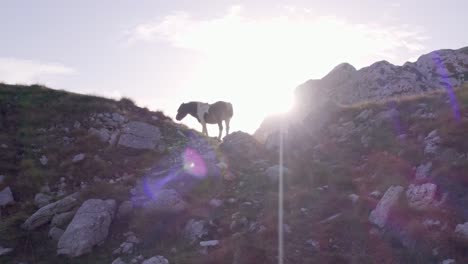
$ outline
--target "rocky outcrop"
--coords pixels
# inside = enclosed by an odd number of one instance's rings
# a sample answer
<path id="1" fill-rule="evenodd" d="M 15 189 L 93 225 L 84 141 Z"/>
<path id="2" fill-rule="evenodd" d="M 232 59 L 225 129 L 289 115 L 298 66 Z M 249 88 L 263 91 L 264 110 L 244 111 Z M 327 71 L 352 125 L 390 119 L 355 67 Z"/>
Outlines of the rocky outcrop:
<path id="1" fill-rule="evenodd" d="M 77 212 L 72 221 L 68 226 L 58 243 L 57 253 L 72 257 L 76 257 L 82 255 L 91 251 L 93 246 L 98 245 L 106 239 L 116 208 L 116 202 L 112 200 L 91 199 L 84 202 Z"/>
<path id="2" fill-rule="evenodd" d="M 369 221 L 374 224 L 382 228 L 386 225 L 389 216 L 391 211 L 397 203 L 401 196 L 404 190 L 403 186 L 391 186 L 385 193 L 379 202 L 374 210 L 372 210 L 369 216 Z"/>
<path id="3" fill-rule="evenodd" d="M 459 87 L 465 81 L 468 74 L 468 55 L 465 48 L 457 50 L 438 50 L 422 56 L 414 63 L 408 62 L 401 66 L 396 66 L 386 61 L 377 62 L 367 67 L 357 70 L 352 65 L 345 63 L 341 64 L 336 67 L 328 74 L 320 80 L 310 80 L 298 87 L 296 91 L 296 96 L 299 101 L 306 100 L 308 104 L 312 104 L 318 99 L 309 95 L 316 90 L 320 90 L 325 92 L 328 97 L 336 99 L 339 103 L 350 104 L 366 101 L 378 101 L 383 99 L 387 99 L 392 96 L 415 94 L 433 90 L 443 90 L 449 87 Z"/>
<path id="4" fill-rule="evenodd" d="M 51 200 L 53 199 L 52 196 L 42 193 L 38 193 L 37 195 L 36 193 L 34 200 L 34 204 L 39 208 L 40 208 L 50 203 Z"/>
<path id="5" fill-rule="evenodd" d="M 262 154 L 263 148 L 257 140 L 253 137 L 245 132 L 238 131 L 233 133 L 232 133 L 225 137 L 222 144 L 221 143 L 220 148 L 228 159 L 231 165 L 248 164 L 260 158 Z"/>
<path id="6" fill-rule="evenodd" d="M 71 210 L 79 204 L 78 196 L 79 195 L 75 193 L 60 200 L 42 207 L 38 210 L 26 220 L 22 227 L 27 230 L 33 230 L 40 226 L 41 226 L 51 221 L 53 217 L 57 214 L 67 212 Z"/>
<path id="7" fill-rule="evenodd" d="M 417 185 L 411 184 L 408 188 L 406 192 L 406 198 L 407 196 L 409 206 L 415 209 L 421 210 L 426 209 L 436 204 L 436 197 L 437 185 L 430 183 L 426 183 L 421 185 Z"/>
<path id="8" fill-rule="evenodd" d="M 161 133 L 158 127 L 142 122 L 132 121 L 125 125 L 122 130 L 122 133 L 119 138 L 118 145 L 138 149 L 155 149 L 158 145 L 161 137 Z"/>

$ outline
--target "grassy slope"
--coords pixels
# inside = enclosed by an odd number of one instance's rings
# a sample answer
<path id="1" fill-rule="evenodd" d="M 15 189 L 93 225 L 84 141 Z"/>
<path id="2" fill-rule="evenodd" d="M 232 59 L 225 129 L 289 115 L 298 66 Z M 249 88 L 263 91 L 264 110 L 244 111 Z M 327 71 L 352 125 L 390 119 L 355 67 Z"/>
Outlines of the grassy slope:
<path id="1" fill-rule="evenodd" d="M 375 114 L 392 107 L 401 112 L 397 128 L 394 122 L 384 122 L 378 126 L 370 126 L 362 132 L 370 137 L 369 147 L 361 145 L 361 134 L 352 134 L 341 143 L 328 128 L 315 138 L 297 138 L 308 142 L 291 140 L 285 150 L 286 164 L 292 171 L 285 180 L 285 223 L 291 227 L 291 233 L 286 235 L 285 254 L 289 263 L 436 263 L 448 257 L 456 258 L 458 262 L 468 261 L 465 242 L 452 237 L 454 226 L 464 220 L 463 211 L 468 197 L 468 161 L 463 158 L 452 164 L 450 155 L 425 156 L 423 138 L 436 128 L 442 140 L 439 154 L 451 149 L 461 154 L 468 153 L 466 137 L 468 130 L 468 88 L 456 91 L 462 119 L 456 121 L 445 94 L 437 93 L 379 104 L 365 104 L 342 109 L 330 123 L 344 123 L 353 119 L 364 109 L 372 109 Z M 238 177 L 235 181 L 220 181 L 209 177 L 200 181 L 187 197 L 194 209 L 183 215 L 150 215 L 137 211 L 131 220 L 113 222 L 109 239 L 91 254 L 71 261 L 69 263 L 110 263 L 113 258 L 110 253 L 122 240 L 121 234 L 130 226 L 144 241 L 136 252 L 145 256 L 160 254 L 166 256 L 173 263 L 231 263 L 234 258 L 243 263 L 276 263 L 277 186 L 266 178 L 262 169 L 247 165 L 242 168 L 231 168 Z M 107 148 L 83 131 L 73 131 L 73 138 L 81 139 L 68 148 L 56 142 L 65 134 L 36 134 L 37 129 L 62 124 L 71 127 L 74 121 L 95 112 L 121 112 L 152 123 L 150 111 L 134 109 L 127 103 L 54 91 L 37 87 L 0 87 L 0 101 L 14 103 L 10 110 L 13 116 L 6 131 L 2 129 L 0 145 L 5 141 L 11 154 L 3 156 L 0 168 L 6 170 L 8 184 L 26 191 L 14 195 L 28 202 L 40 184 L 63 175 L 72 175 L 81 180 L 98 174 L 104 178 L 124 171 L 139 177 L 142 173 L 141 169 L 146 168 L 159 159 L 158 154 L 149 152 L 125 152 Z M 406 186 L 414 182 L 414 167 L 430 160 L 434 163 L 429 181 L 438 184 L 442 192 L 447 191 L 452 193 L 444 210 L 418 212 L 407 207 L 405 201 L 401 201 L 395 225 L 381 236 L 371 235 L 372 227 L 366 218 L 379 200 L 368 196 L 375 189 L 383 192 L 394 183 Z M 49 241 L 44 242 L 46 229 L 27 234 L 16 228 L 34 208 L 26 202 L 21 210 L 7 212 L 8 217 L 0 226 L 0 243 L 16 246 L 18 253 L 12 257 L 36 263 L 64 263 L 64 259 L 55 257 L 55 244 Z M 207 255 L 199 255 L 197 247 L 186 245 L 180 234 L 184 221 L 189 218 L 203 218 L 213 220 L 221 228 L 214 239 L 222 239 L 223 246 Z M 245 217 L 266 227 L 266 231 L 260 234 L 250 232 L 235 234 L 230 229 L 231 215 L 238 212 Z M 94 197 L 125 199 L 133 182 L 116 186 L 98 185 L 86 195 Z M 77 167 L 71 164 L 61 165 L 63 159 L 69 160 L 75 153 L 97 153 L 112 164 L 96 164 L 91 160 Z M 446 231 L 429 232 L 421 227 L 421 222 L 428 218 L 438 219 L 447 224 Z M 423 102 L 437 117 L 428 121 L 412 116 Z M 237 202 L 214 209 L 206 206 L 211 198 L 227 199 L 235 198 Z M 157 123 L 163 130 L 169 147 L 179 142 L 170 138 L 175 132 L 169 123 Z M 309 238 L 320 242 L 320 251 L 314 251 L 305 243 Z M 49 158 L 50 166 L 43 168 L 37 161 L 44 152 Z M 402 234 L 407 234 L 404 239 L 414 242 L 411 250 L 401 244 Z M 342 213 L 337 219 L 325 224 L 319 221 L 337 213 Z M 358 194 L 361 198 L 355 206 L 347 196 L 352 193 Z M 433 256 L 431 250 L 438 247 L 440 256 Z M 126 158 L 131 166 L 118 166 Z M 397 137 L 401 132 L 407 135 L 403 141 Z M 327 192 L 316 189 L 328 184 Z M 34 150 L 41 145 L 41 153 Z M 249 201 L 253 206 L 242 205 Z"/>

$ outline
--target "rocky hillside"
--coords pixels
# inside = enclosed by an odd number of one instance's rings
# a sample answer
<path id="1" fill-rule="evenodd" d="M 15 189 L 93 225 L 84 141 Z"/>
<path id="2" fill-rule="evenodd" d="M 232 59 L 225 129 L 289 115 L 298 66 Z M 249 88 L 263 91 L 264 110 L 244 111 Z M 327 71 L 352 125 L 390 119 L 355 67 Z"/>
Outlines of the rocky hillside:
<path id="1" fill-rule="evenodd" d="M 341 107 L 325 102 L 327 111 L 309 114 L 304 120 L 288 127 L 281 137 L 278 133 L 264 145 L 244 132 L 234 132 L 220 142 L 175 123 L 162 113 L 136 107 L 128 98 L 118 101 L 57 91 L 38 86 L 18 86 L 0 85 L 0 175 L 0 263 L 172 263 L 278 263 L 278 185 L 280 172 L 284 172 L 284 254 L 286 263 L 468 263 L 468 140 L 468 86 L 455 92 L 457 108 L 445 93 L 435 93 L 378 104 Z M 279 138 L 284 138 L 284 164 L 278 165 Z"/>
<path id="2" fill-rule="evenodd" d="M 455 87 L 459 87 L 466 81 L 468 81 L 468 47 L 455 50 L 439 50 L 423 55 L 414 63 L 408 62 L 401 66 L 397 66 L 385 61 L 380 61 L 375 63 L 370 66 L 357 70 L 351 65 L 347 63 L 340 64 L 334 68 L 331 72 L 321 79 L 317 80 L 310 80 L 299 86 L 296 91 L 299 103 L 305 98 L 304 104 L 309 105 L 314 102 L 317 90 L 343 104 L 352 104 L 367 101 L 376 101 L 394 96 L 418 94 L 429 91 L 451 89 Z"/>

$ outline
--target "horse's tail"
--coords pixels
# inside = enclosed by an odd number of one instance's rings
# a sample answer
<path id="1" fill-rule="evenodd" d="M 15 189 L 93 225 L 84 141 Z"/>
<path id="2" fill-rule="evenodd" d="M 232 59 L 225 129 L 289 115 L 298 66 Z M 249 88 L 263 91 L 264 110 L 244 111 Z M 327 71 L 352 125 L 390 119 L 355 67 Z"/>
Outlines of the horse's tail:
<path id="1" fill-rule="evenodd" d="M 227 103 L 227 109 L 228 117 L 231 118 L 233 117 L 233 107 L 231 103 Z"/>

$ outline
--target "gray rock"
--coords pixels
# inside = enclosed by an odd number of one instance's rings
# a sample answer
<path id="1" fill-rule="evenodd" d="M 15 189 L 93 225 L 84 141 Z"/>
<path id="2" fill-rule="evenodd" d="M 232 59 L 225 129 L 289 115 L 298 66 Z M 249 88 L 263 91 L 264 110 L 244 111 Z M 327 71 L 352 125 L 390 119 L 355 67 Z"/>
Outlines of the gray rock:
<path id="1" fill-rule="evenodd" d="M 3 207 L 12 204 L 14 204 L 15 201 L 14 200 L 10 187 L 7 187 L 0 191 L 0 207 Z"/>
<path id="2" fill-rule="evenodd" d="M 116 208 L 116 204 L 115 200 L 110 200 L 90 199 L 85 201 L 78 210 L 72 221 L 68 226 L 58 243 L 57 253 L 67 255 L 71 257 L 75 257 L 80 256 L 91 251 L 94 246 L 103 242 L 107 237 L 110 225 L 114 216 Z"/>
<path id="3" fill-rule="evenodd" d="M 123 242 L 117 249 L 113 251 L 113 254 L 116 255 L 120 254 L 124 254 L 129 255 L 127 254 L 132 254 L 134 249 L 134 243 L 127 242 Z"/>
<path id="4" fill-rule="evenodd" d="M 8 254 L 12 252 L 13 250 L 13 248 L 5 248 L 1 246 L 0 247 L 0 256 L 3 256 Z"/>
<path id="5" fill-rule="evenodd" d="M 408 188 L 406 192 L 406 196 L 408 200 L 409 206 L 415 209 L 422 210 L 426 209 L 436 204 L 436 196 L 437 186 L 432 183 L 424 183 L 426 184 L 419 185 L 411 184 Z"/>
<path id="6" fill-rule="evenodd" d="M 76 212 L 74 209 L 73 211 L 57 214 L 52 218 L 51 222 L 51 226 L 61 227 L 65 227 L 73 218 L 76 213 Z"/>
<path id="7" fill-rule="evenodd" d="M 84 159 L 86 155 L 84 153 L 80 153 L 80 154 L 75 155 L 72 160 L 73 163 L 76 163 L 81 161 L 84 160 Z"/>
<path id="8" fill-rule="evenodd" d="M 40 162 L 43 166 L 47 165 L 48 161 L 48 158 L 44 155 L 43 154 L 39 160 Z"/>
<path id="9" fill-rule="evenodd" d="M 424 140 L 425 144 L 424 154 L 435 154 L 439 147 L 440 141 L 441 143 L 441 139 L 438 135 L 437 130 L 432 130 Z"/>
<path id="10" fill-rule="evenodd" d="M 260 144 L 255 138 L 248 134 L 240 131 L 238 131 L 228 135 L 224 138 L 222 143 L 219 147 L 228 159 L 230 166 L 246 166 L 246 164 L 249 164 L 256 160 L 260 159 L 264 150 Z"/>
<path id="11" fill-rule="evenodd" d="M 310 239 L 306 241 L 306 244 L 311 246 L 314 251 L 319 251 L 320 249 L 320 243 L 318 241 L 311 239 Z"/>
<path id="12" fill-rule="evenodd" d="M 126 264 L 126 262 L 124 262 L 120 257 L 116 259 L 110 264 Z"/>
<path id="13" fill-rule="evenodd" d="M 209 201 L 209 205 L 212 207 L 217 208 L 223 205 L 224 204 L 223 200 L 217 199 L 212 199 Z"/>
<path id="14" fill-rule="evenodd" d="M 184 237 L 192 244 L 194 243 L 208 234 L 208 231 L 206 225 L 206 221 L 200 220 L 198 221 L 194 219 L 190 219 L 192 220 L 189 220 L 184 229 Z"/>
<path id="15" fill-rule="evenodd" d="M 36 193 L 34 200 L 34 204 L 39 208 L 40 208 L 50 203 L 53 198 L 52 197 L 52 196 L 42 193 L 38 193 L 37 195 Z"/>
<path id="16" fill-rule="evenodd" d="M 169 264 L 169 261 L 165 258 L 162 256 L 156 256 L 152 257 L 143 261 L 142 264 Z"/>
<path id="17" fill-rule="evenodd" d="M 73 126 L 75 129 L 79 129 L 81 127 L 81 123 L 79 121 L 75 121 Z"/>
<path id="18" fill-rule="evenodd" d="M 370 195 L 371 197 L 376 198 L 380 198 L 381 196 L 382 195 L 380 191 L 377 190 L 370 193 Z"/>
<path id="19" fill-rule="evenodd" d="M 133 211 L 133 205 L 131 201 L 123 201 L 119 206 L 117 216 L 119 218 L 125 218 L 129 216 L 130 216 Z"/>
<path id="20" fill-rule="evenodd" d="M 458 224 L 455 229 L 455 234 L 465 239 L 466 240 L 468 240 L 468 222 L 463 223 L 465 224 Z"/>
<path id="21" fill-rule="evenodd" d="M 275 165 L 270 167 L 265 171 L 266 176 L 273 182 L 278 182 L 279 177 L 281 169 L 281 168 L 279 165 Z M 288 168 L 283 166 L 282 168 L 283 170 L 283 176 L 285 176 L 289 174 L 289 170 Z"/>
<path id="22" fill-rule="evenodd" d="M 22 227 L 27 230 L 33 230 L 40 226 L 45 224 L 49 222 L 56 214 L 67 212 L 71 210 L 76 206 L 77 206 L 79 202 L 77 192 L 60 200 L 53 203 L 47 205 L 43 207 L 38 210 L 26 220 Z"/>
<path id="23" fill-rule="evenodd" d="M 357 203 L 359 199 L 359 195 L 355 194 L 349 194 L 348 197 L 351 201 L 354 205 L 355 204 Z"/>
<path id="24" fill-rule="evenodd" d="M 54 226 L 54 227 L 51 228 L 48 234 L 49 238 L 51 238 L 53 240 L 58 242 L 62 236 L 64 232 L 64 230 Z"/>
<path id="25" fill-rule="evenodd" d="M 421 180 L 427 178 L 429 175 L 430 171 L 432 167 L 432 162 L 427 162 L 427 163 L 419 165 L 416 171 L 416 178 L 417 180 Z"/>
<path id="26" fill-rule="evenodd" d="M 442 261 L 442 264 L 456 264 L 456 261 L 453 259 L 446 259 Z"/>
<path id="27" fill-rule="evenodd" d="M 403 186 L 391 186 L 385 193 L 379 202 L 374 210 L 372 210 L 369 216 L 369 221 L 374 224 L 382 228 L 384 227 L 388 219 L 389 215 L 391 211 L 397 203 L 401 196 L 404 190 Z"/>
<path id="28" fill-rule="evenodd" d="M 219 245 L 220 241 L 218 240 L 211 240 L 207 241 L 202 241 L 198 244 L 200 244 L 200 246 L 205 247 L 211 247 Z"/>
<path id="29" fill-rule="evenodd" d="M 161 211 L 166 211 L 179 212 L 184 211 L 187 207 L 186 203 L 181 196 L 176 190 L 172 189 L 164 189 L 159 191 L 155 194 L 153 199 L 144 203 L 144 207 L 150 210 Z"/>
<path id="30" fill-rule="evenodd" d="M 142 122 L 133 121 L 123 126 L 122 133 L 119 139 L 118 145 L 137 149 L 155 149 L 159 143 L 161 137 L 161 133 L 158 127 Z"/>

